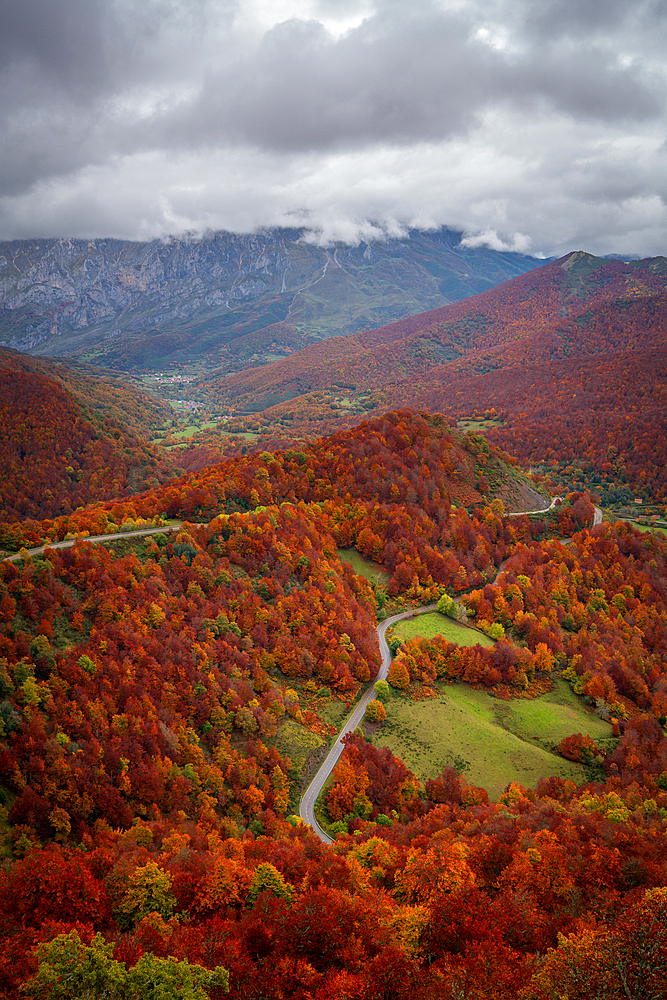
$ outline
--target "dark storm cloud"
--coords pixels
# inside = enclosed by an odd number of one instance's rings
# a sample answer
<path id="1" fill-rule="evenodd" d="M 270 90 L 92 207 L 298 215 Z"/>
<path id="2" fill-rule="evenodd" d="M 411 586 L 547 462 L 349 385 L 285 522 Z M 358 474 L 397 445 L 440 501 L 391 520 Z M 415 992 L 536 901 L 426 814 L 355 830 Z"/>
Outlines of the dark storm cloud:
<path id="1" fill-rule="evenodd" d="M 318 22 L 294 20 L 278 25 L 265 36 L 256 51 L 208 78 L 196 100 L 169 122 L 172 139 L 184 134 L 191 140 L 232 137 L 242 141 L 281 150 L 323 149 L 385 141 L 402 142 L 441 137 L 467 128 L 484 98 L 498 61 L 480 45 L 468 41 L 466 24 L 428 11 L 418 17 L 408 7 L 392 16 L 383 12 L 339 40 L 334 40 Z"/>
<path id="2" fill-rule="evenodd" d="M 93 103 L 99 95 L 107 96 L 130 84 L 178 72 L 179 62 L 185 65 L 201 52 L 201 33 L 205 32 L 211 20 L 210 11 L 233 12 L 235 3 L 209 3 L 203 0 L 181 3 L 175 0 L 27 0 L 4 0 L 0 7 L 0 72 L 18 73 L 35 86 L 28 98 L 41 96 L 47 103 L 68 96 L 83 106 Z"/>
<path id="3" fill-rule="evenodd" d="M 0 7 L 0 237 L 75 230 L 89 234 L 146 235 L 184 228 L 248 226 L 311 218 L 316 228 L 355 236 L 372 217 L 386 228 L 415 223 L 460 225 L 472 231 L 500 230 L 547 250 L 549 218 L 565 240 L 591 215 L 595 232 L 619 212 L 611 203 L 619 189 L 626 191 L 626 209 L 641 226 L 662 204 L 667 0 L 377 0 L 25 0 Z"/>
<path id="4" fill-rule="evenodd" d="M 474 128 L 479 111 L 504 101 L 528 108 L 543 101 L 559 112 L 611 121 L 657 116 L 664 100 L 638 67 L 618 67 L 615 53 L 591 47 L 586 39 L 560 48 L 553 36 L 551 45 L 516 55 L 496 50 L 472 34 L 469 18 L 428 5 L 390 5 L 340 39 L 333 39 L 319 22 L 293 19 L 271 29 L 258 47 L 208 76 L 195 98 L 164 122 L 163 142 L 222 142 L 230 138 L 283 151 L 319 150 L 375 142 L 407 142 L 442 139 Z"/>
<path id="5" fill-rule="evenodd" d="M 557 37 L 581 37 L 583 33 L 587 38 L 625 30 L 648 29 L 661 25 L 667 11 L 666 0 L 570 0 L 540 0 L 540 2 L 520 4 L 524 21 L 524 30 L 527 36 L 544 41 Z"/>
<path id="6" fill-rule="evenodd" d="M 95 90 L 109 65 L 108 31 L 112 30 L 112 22 L 105 26 L 107 5 L 97 0 L 65 0 L 61 4 L 46 0 L 23 0 L 19 3 L 10 0 L 2 5 L 2 30 L 0 34 L 0 69 L 23 73 L 25 78 L 62 90 Z"/>

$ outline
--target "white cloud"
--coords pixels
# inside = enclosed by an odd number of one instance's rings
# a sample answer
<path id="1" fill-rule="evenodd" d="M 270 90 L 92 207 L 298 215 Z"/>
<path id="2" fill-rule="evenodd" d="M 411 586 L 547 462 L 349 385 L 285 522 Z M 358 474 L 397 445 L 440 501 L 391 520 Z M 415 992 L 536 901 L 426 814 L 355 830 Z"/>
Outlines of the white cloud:
<path id="1" fill-rule="evenodd" d="M 666 252 L 665 63 L 667 18 L 662 0 L 605 0 L 483 0 L 183 0 L 179 4 L 153 0 L 27 0 L 12 8 L 0 46 L 1 109 L 0 239 L 47 235 L 147 238 L 175 232 L 223 228 L 238 231 L 273 225 L 308 225 L 315 240 L 354 240 L 418 227 L 457 226 L 471 243 L 548 254 L 579 247 L 598 252 Z"/>

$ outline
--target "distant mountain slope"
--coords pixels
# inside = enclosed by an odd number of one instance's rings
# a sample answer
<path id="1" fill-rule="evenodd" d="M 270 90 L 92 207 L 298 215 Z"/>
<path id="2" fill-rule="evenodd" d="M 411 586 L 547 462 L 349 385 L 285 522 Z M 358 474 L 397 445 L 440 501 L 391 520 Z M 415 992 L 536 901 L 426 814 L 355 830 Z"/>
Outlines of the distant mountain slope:
<path id="1" fill-rule="evenodd" d="M 231 374 L 215 384 L 220 399 L 257 411 L 282 399 L 333 386 L 376 391 L 410 379 L 410 383 L 395 396 L 403 403 L 417 389 L 430 385 L 432 389 L 463 376 L 553 358 L 663 345 L 667 328 L 667 258 L 633 262 L 611 261 L 576 252 L 474 297 L 367 332 L 319 343 L 264 368 Z"/>
<path id="2" fill-rule="evenodd" d="M 528 465 L 541 466 L 555 490 L 591 488 L 607 502 L 627 503 L 636 496 L 663 504 L 667 498 L 667 455 L 664 444 L 667 428 L 667 258 L 628 262 L 604 260 L 578 252 L 467 300 L 353 337 L 339 338 L 312 346 L 270 366 L 203 383 L 219 401 L 256 415 L 252 420 L 274 435 L 313 436 L 354 424 L 361 411 L 371 418 L 394 406 L 446 413 L 452 420 L 493 412 L 493 424 L 484 430 L 492 441 Z M 197 454 L 185 459 L 195 467 Z"/>
<path id="3" fill-rule="evenodd" d="M 151 437 L 153 431 L 174 415 L 170 406 L 155 397 L 144 392 L 138 379 L 134 381 L 126 375 L 73 360 L 57 359 L 27 355 L 16 351 L 0 349 L 0 368 L 12 371 L 38 374 L 57 381 L 84 407 L 99 419 L 103 420 L 107 418 L 126 425 L 136 436 Z"/>
<path id="4" fill-rule="evenodd" d="M 174 467 L 146 442 L 145 436 L 171 413 L 170 409 L 116 379 L 93 377 L 64 364 L 0 350 L 0 470 L 0 520 L 28 517 L 45 518 L 69 513 L 79 506 L 98 500 L 125 496 L 151 485 L 156 485 L 175 473 Z"/>
<path id="5" fill-rule="evenodd" d="M 635 496 L 663 503 L 667 502 L 667 346 L 615 353 L 608 350 L 591 356 L 542 361 L 465 378 L 445 384 L 432 381 L 418 387 L 402 386 L 400 394 L 412 405 L 442 411 L 454 417 L 489 413 L 493 420 L 482 430 L 488 440 L 517 456 L 524 466 L 543 465 L 545 474 L 568 488 L 591 489 L 606 503 L 632 503 Z"/>
<path id="6" fill-rule="evenodd" d="M 305 231 L 281 229 L 246 235 L 216 233 L 197 239 L 187 237 L 141 243 L 112 240 L 37 240 L 0 243 L 0 345 L 51 356 L 73 355 L 98 363 L 155 369 L 174 361 L 205 360 L 228 371 L 296 350 L 312 340 L 353 333 L 472 295 L 540 265 L 541 261 L 524 255 L 461 247 L 461 233 L 445 229 L 430 233 L 412 231 L 406 238 L 326 249 L 304 241 Z"/>

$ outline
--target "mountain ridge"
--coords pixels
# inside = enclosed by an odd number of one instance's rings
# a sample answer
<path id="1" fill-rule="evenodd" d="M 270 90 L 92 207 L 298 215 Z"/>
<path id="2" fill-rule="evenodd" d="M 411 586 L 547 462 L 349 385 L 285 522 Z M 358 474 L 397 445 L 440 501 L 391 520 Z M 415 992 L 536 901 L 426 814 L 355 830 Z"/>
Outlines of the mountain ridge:
<path id="1" fill-rule="evenodd" d="M 450 304 L 347 338 L 338 338 L 304 348 L 301 352 L 265 367 L 229 374 L 216 384 L 221 400 L 259 407 L 261 395 L 299 394 L 337 384 L 367 390 L 377 390 L 406 378 L 451 377 L 474 373 L 481 366 L 506 367 L 508 353 L 517 354 L 523 341 L 526 357 L 540 338 L 546 353 L 586 352 L 583 336 L 576 336 L 610 302 L 624 302 L 620 308 L 631 313 L 641 312 L 651 300 L 660 313 L 667 305 L 665 286 L 667 259 L 661 257 L 629 263 L 599 259 L 580 250 L 458 303 Z M 652 335 L 662 336 L 662 319 Z"/>
<path id="2" fill-rule="evenodd" d="M 304 337 L 314 340 L 371 328 L 480 291 L 542 263 L 522 254 L 461 246 L 462 233 L 444 228 L 429 234 L 413 230 L 404 237 L 349 246 L 320 247 L 309 241 L 304 229 L 274 229 L 251 234 L 210 233 L 199 239 L 180 237 L 143 243 L 115 240 L 44 239 L 0 243 L 0 346 L 52 356 L 73 355 L 88 361 L 124 368 L 155 368 L 194 357 L 233 369 L 253 358 L 253 349 L 228 350 L 238 339 L 284 324 L 262 347 L 265 353 L 271 346 L 285 354 L 303 345 Z"/>

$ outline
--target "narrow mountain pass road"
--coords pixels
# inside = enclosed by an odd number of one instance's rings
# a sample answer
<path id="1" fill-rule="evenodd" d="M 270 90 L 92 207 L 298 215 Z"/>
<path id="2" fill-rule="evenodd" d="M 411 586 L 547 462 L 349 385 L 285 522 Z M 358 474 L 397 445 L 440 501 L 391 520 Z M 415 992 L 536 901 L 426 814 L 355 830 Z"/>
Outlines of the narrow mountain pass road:
<path id="1" fill-rule="evenodd" d="M 146 528 L 110 534 L 83 537 L 50 543 L 27 550 L 30 556 L 43 554 L 46 549 L 59 549 L 72 547 L 78 541 L 82 541 L 94 543 L 100 542 L 112 543 L 118 539 L 138 537 L 180 530 L 180 526 L 169 525 L 158 527 Z M 22 558 L 20 552 L 4 557 L 3 561 L 17 561 Z"/>
<path id="2" fill-rule="evenodd" d="M 299 809 L 299 817 L 308 824 L 314 832 L 324 843 L 332 845 L 333 841 L 320 826 L 315 815 L 315 805 L 327 779 L 341 756 L 345 747 L 342 741 L 344 737 L 355 730 L 362 720 L 367 706 L 374 696 L 374 686 L 371 685 L 344 724 L 332 748 L 302 797 Z M 377 631 L 382 660 L 381 666 L 376 680 L 386 679 L 391 661 L 391 654 L 386 641 L 386 629 L 401 620 L 412 616 L 414 612 L 410 610 L 387 619 L 377 627 Z M 546 507 L 538 511 L 522 512 L 513 512 L 508 516 L 520 516 L 524 514 L 540 514 L 552 509 L 561 498 L 555 496 Z M 593 526 L 602 523 L 602 511 L 595 506 Z M 436 611 L 437 605 L 433 604 L 419 608 L 419 612 Z M 497 575 L 502 571 L 504 564 L 498 567 Z"/>
<path id="3" fill-rule="evenodd" d="M 531 511 L 523 511 L 507 512 L 506 516 L 512 516 L 533 515 L 547 512 L 555 506 L 557 502 L 562 501 L 561 497 L 556 496 L 552 498 L 550 503 L 546 507 Z"/>
<path id="4" fill-rule="evenodd" d="M 375 697 L 374 684 L 371 684 L 350 715 L 345 722 L 332 748 L 302 797 L 299 810 L 300 818 L 306 822 L 323 842 L 331 845 L 334 841 L 320 828 L 315 815 L 315 804 L 327 779 L 344 751 L 343 738 L 357 728 L 363 718 L 367 705 Z M 412 609 L 388 618 L 377 626 L 377 632 L 381 655 L 381 664 L 376 681 L 386 679 L 391 661 L 391 654 L 386 639 L 386 631 L 390 626 L 403 619 L 412 617 L 414 613 Z M 436 610 L 436 603 L 417 609 L 421 612 Z"/>

